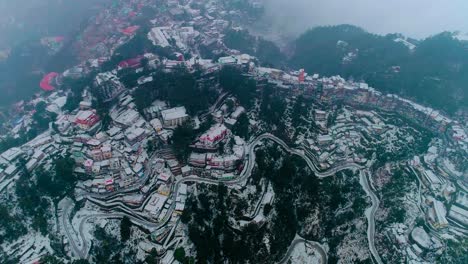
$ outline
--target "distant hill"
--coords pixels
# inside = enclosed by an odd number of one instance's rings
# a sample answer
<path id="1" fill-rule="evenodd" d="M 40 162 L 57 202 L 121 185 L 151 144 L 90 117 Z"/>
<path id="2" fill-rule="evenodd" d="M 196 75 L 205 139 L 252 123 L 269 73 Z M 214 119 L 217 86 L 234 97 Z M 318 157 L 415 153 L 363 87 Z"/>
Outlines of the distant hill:
<path id="1" fill-rule="evenodd" d="M 232 29 L 225 32 L 224 41 L 227 47 L 238 50 L 243 53 L 245 53 L 256 56 L 260 61 L 263 65 L 268 66 L 278 67 L 288 62 L 285 57 L 282 53 L 280 49 L 272 42 L 264 39 L 260 37 L 255 37 L 250 34 L 247 30 L 234 30 Z"/>
<path id="2" fill-rule="evenodd" d="M 295 49 L 290 62 L 293 67 L 304 68 L 311 73 L 319 73 L 323 75 L 339 75 L 357 80 L 364 80 L 379 90 L 398 94 L 414 98 L 420 102 L 425 103 L 452 113 L 461 107 L 468 108 L 468 102 L 467 94 L 468 88 L 468 42 L 461 41 L 451 33 L 445 32 L 420 41 L 409 39 L 397 34 L 391 34 L 384 36 L 369 33 L 362 29 L 351 25 L 338 25 L 340 26 L 318 27 L 308 31 L 299 37 L 294 43 Z"/>

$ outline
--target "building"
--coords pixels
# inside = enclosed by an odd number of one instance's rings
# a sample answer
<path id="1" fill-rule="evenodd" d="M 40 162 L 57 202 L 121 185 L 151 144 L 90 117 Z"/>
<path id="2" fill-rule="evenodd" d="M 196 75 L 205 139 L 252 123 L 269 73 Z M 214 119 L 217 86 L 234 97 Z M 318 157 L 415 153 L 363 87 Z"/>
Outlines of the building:
<path id="1" fill-rule="evenodd" d="M 84 161 L 83 165 L 86 171 L 86 172 L 90 173 L 92 169 L 92 167 L 94 163 L 94 161 L 90 159 L 88 159 Z"/>
<path id="2" fill-rule="evenodd" d="M 153 45 L 158 46 L 165 47 L 170 46 L 170 44 L 168 40 L 170 37 L 165 31 L 171 29 L 167 27 L 154 27 L 148 34 L 148 38 L 151 42 L 152 40 Z"/>
<path id="3" fill-rule="evenodd" d="M 458 191 L 455 201 L 455 203 L 462 206 L 463 207 L 468 208 L 468 193 L 461 191 L 459 193 Z"/>
<path id="4" fill-rule="evenodd" d="M 423 174 L 425 177 L 426 182 L 430 183 L 429 184 L 429 187 L 433 190 L 437 189 L 440 186 L 441 182 L 439 178 L 430 170 L 425 169 Z"/>
<path id="5" fill-rule="evenodd" d="M 79 104 L 80 111 L 81 110 L 87 110 L 91 108 L 92 107 L 92 103 L 89 101 L 81 101 Z"/>
<path id="6" fill-rule="evenodd" d="M 125 109 L 124 111 L 117 113 L 115 118 L 113 118 L 114 122 L 121 126 L 126 127 L 132 126 L 133 124 L 137 122 L 137 121 L 140 117 L 140 115 L 136 110 L 129 108 L 130 109 Z"/>
<path id="7" fill-rule="evenodd" d="M 99 116 L 94 112 L 96 111 L 88 110 L 82 110 L 77 113 L 77 114 L 75 118 L 75 124 L 79 127 L 84 130 L 87 130 L 94 126 L 94 125 L 100 121 Z"/>
<path id="8" fill-rule="evenodd" d="M 303 83 L 305 80 L 305 73 L 304 69 L 300 69 L 299 73 L 298 80 L 299 83 Z"/>
<path id="9" fill-rule="evenodd" d="M 318 121 L 325 121 L 327 117 L 327 115 L 325 111 L 319 110 L 315 110 L 315 120 Z"/>
<path id="10" fill-rule="evenodd" d="M 237 61 L 236 57 L 232 56 L 229 56 L 225 57 L 221 57 L 218 59 L 218 63 L 221 64 L 225 65 L 230 64 L 236 64 L 237 62 Z"/>
<path id="11" fill-rule="evenodd" d="M 241 114 L 242 115 L 244 112 L 245 114 L 245 108 L 241 106 L 238 106 L 235 111 L 231 114 L 231 118 L 237 120 Z"/>
<path id="12" fill-rule="evenodd" d="M 4 171 L 4 174 L 7 176 L 12 176 L 17 173 L 19 168 L 14 164 L 11 164 L 11 165 L 7 167 Z"/>
<path id="13" fill-rule="evenodd" d="M 189 116 L 187 115 L 185 107 L 175 107 L 177 108 L 166 109 L 168 110 L 161 111 L 161 114 L 163 121 L 164 126 L 169 127 L 174 127 L 178 126 L 182 124 L 189 119 Z"/>
<path id="14" fill-rule="evenodd" d="M 167 196 L 162 195 L 158 193 L 154 194 L 153 194 L 150 200 L 147 204 L 144 209 L 144 211 L 148 213 L 151 217 L 156 218 L 157 218 L 164 206 L 168 198 Z"/>
<path id="15" fill-rule="evenodd" d="M 90 155 L 94 161 L 99 161 L 106 160 L 112 158 L 112 154 L 111 147 L 109 146 L 103 146 L 103 147 L 95 149 L 92 150 L 90 154 Z"/>
<path id="16" fill-rule="evenodd" d="M 456 205 L 452 205 L 449 212 L 448 217 L 454 221 L 461 224 L 465 227 L 468 227 L 468 210 L 465 209 Z"/>
<path id="17" fill-rule="evenodd" d="M 171 192 L 171 188 L 169 186 L 165 184 L 161 184 L 158 188 L 157 191 L 157 193 L 162 195 L 165 196 L 169 196 L 170 192 Z"/>
<path id="18" fill-rule="evenodd" d="M 163 128 L 161 121 L 157 118 L 156 118 L 152 120 L 151 119 L 150 123 L 153 128 L 156 132 L 157 133 L 161 132 Z"/>
<path id="19" fill-rule="evenodd" d="M 30 172 L 36 168 L 38 163 L 40 162 L 36 159 L 31 159 L 27 162 L 29 163 L 26 163 L 26 169 Z"/>
<path id="20" fill-rule="evenodd" d="M 189 164 L 193 166 L 200 167 L 205 167 L 206 165 L 207 154 L 205 153 L 196 153 L 194 152 L 190 154 L 189 160 Z"/>
<path id="21" fill-rule="evenodd" d="M 143 58 L 144 57 L 140 55 L 140 56 L 122 61 L 118 64 L 118 68 L 120 69 L 131 68 L 136 68 L 141 67 L 141 62 Z"/>
<path id="22" fill-rule="evenodd" d="M 177 195 L 175 211 L 179 213 L 182 213 L 185 207 L 185 203 L 187 198 L 187 185 L 185 184 L 181 184 L 178 190 L 178 195 Z"/>
<path id="23" fill-rule="evenodd" d="M 12 162 L 18 158 L 19 156 L 23 154 L 23 151 L 20 149 L 16 147 L 12 147 L 14 148 L 11 148 L 2 153 L 1 156 L 2 158 L 11 163 Z"/>
<path id="24" fill-rule="evenodd" d="M 59 115 L 54 123 L 59 131 L 59 132 L 64 133 L 70 127 L 72 122 L 69 120 L 71 116 L 69 115 Z"/>
<path id="25" fill-rule="evenodd" d="M 131 195 L 126 195 L 122 197 L 123 202 L 128 204 L 135 205 L 139 205 L 143 202 L 144 196 L 141 194 L 135 194 Z"/>
<path id="26" fill-rule="evenodd" d="M 92 150 L 90 154 L 93 160 L 95 161 L 99 161 L 103 160 L 103 158 L 102 153 L 100 149 L 96 149 Z"/>
<path id="27" fill-rule="evenodd" d="M 333 139 L 330 135 L 319 135 L 317 139 L 318 144 L 322 146 L 330 143 L 334 140 Z"/>
<path id="28" fill-rule="evenodd" d="M 433 207 L 434 216 L 435 216 L 434 222 L 434 226 L 437 228 L 444 228 L 448 226 L 448 222 L 446 218 L 446 211 L 444 206 L 443 203 L 437 200 L 434 200 Z"/>
<path id="29" fill-rule="evenodd" d="M 209 146 L 213 146 L 220 142 L 220 141 L 224 139 L 227 134 L 227 127 L 222 124 L 216 124 L 212 127 L 202 135 L 200 136 L 199 140 L 202 145 Z"/>
<path id="30" fill-rule="evenodd" d="M 128 128 L 125 132 L 125 137 L 126 141 L 130 146 L 134 146 L 136 143 L 141 141 L 142 140 L 146 137 L 146 134 L 145 129 L 141 128 L 137 128 L 131 127 L 132 128 Z"/>

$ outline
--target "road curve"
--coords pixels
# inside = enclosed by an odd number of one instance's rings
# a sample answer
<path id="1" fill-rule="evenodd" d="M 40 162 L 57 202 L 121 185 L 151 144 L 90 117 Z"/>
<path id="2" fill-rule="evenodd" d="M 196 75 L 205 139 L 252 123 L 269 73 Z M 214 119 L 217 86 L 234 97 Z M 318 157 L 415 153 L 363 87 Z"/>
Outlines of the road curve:
<path id="1" fill-rule="evenodd" d="M 313 241 L 309 241 L 302 238 L 297 235 L 296 237 L 291 243 L 285 255 L 278 263 L 279 264 L 284 264 L 288 261 L 296 246 L 302 243 L 309 245 L 312 247 L 320 254 L 321 258 L 321 263 L 323 264 L 327 263 L 327 256 L 326 252 L 320 244 Z"/>
<path id="2" fill-rule="evenodd" d="M 110 213 L 108 214 L 96 214 L 84 216 L 80 222 L 79 229 L 79 234 L 83 243 L 83 244 L 82 248 L 78 250 L 81 258 L 86 259 L 88 258 L 88 254 L 90 249 L 88 247 L 88 243 L 86 239 L 86 237 L 84 233 L 84 224 L 89 220 L 95 218 L 118 219 L 122 218 L 126 216 L 131 220 L 133 224 L 137 225 L 151 231 L 152 230 L 156 227 L 156 224 L 138 219 L 130 215 L 129 215 L 122 213 Z"/>
<path id="3" fill-rule="evenodd" d="M 179 188 L 181 184 L 190 182 L 212 184 L 224 184 L 228 186 L 236 185 L 241 183 L 245 180 L 250 177 L 255 164 L 255 147 L 259 145 L 264 140 L 271 140 L 281 146 L 290 154 L 299 156 L 305 160 L 308 166 L 318 178 L 323 178 L 331 176 L 342 170 L 351 169 L 363 169 L 364 167 L 354 163 L 347 163 L 325 171 L 319 171 L 314 161 L 309 157 L 303 151 L 291 148 L 283 141 L 270 133 L 266 133 L 259 136 L 249 143 L 247 147 L 248 157 L 246 165 L 240 175 L 235 179 L 226 181 L 213 179 L 201 178 L 197 176 L 191 176 L 183 178 L 177 181 L 172 187 L 173 200 L 175 201 L 177 197 Z M 119 207 L 129 215 L 122 213 L 99 215 L 91 215 L 84 220 L 94 217 L 104 217 L 111 218 L 116 216 L 121 217 L 125 215 L 129 216 L 133 222 L 142 222 L 139 215 L 136 217 L 128 212 L 134 210 L 121 202 L 113 202 L 111 206 Z M 168 210 L 162 221 L 156 224 L 151 223 L 152 230 L 157 230 L 163 228 L 171 218 L 175 208 L 175 203 L 173 203 Z M 318 249 L 326 263 L 326 254 L 322 248 L 316 245 L 314 246 Z M 84 242 L 84 236 L 82 233 L 82 226 L 84 222 L 80 223 L 80 235 Z M 76 250 L 80 253 L 80 257 L 84 258 L 87 253 L 80 250 Z M 149 222 L 144 221 L 148 227 Z M 301 242 L 300 240 L 296 242 L 296 244 Z M 96 199 L 98 197 L 92 197 Z"/>
<path id="4" fill-rule="evenodd" d="M 72 253 L 72 255 L 76 256 L 80 258 L 84 258 L 84 256 L 81 251 L 79 247 L 75 244 L 75 241 L 73 237 L 70 233 L 70 230 L 74 230 L 72 224 L 69 228 L 68 224 L 70 224 L 68 221 L 70 214 L 71 207 L 68 203 L 68 207 L 67 205 L 63 208 L 62 213 L 61 222 L 62 220 L 62 226 L 68 239 Z"/>
<path id="5" fill-rule="evenodd" d="M 370 176 L 369 170 L 365 170 L 360 172 L 360 183 L 367 195 L 371 198 L 372 204 L 371 208 L 366 210 L 370 210 L 370 213 L 366 214 L 368 221 L 368 226 L 367 235 L 368 237 L 369 249 L 376 262 L 379 264 L 383 264 L 383 263 L 375 247 L 375 214 L 379 206 L 379 200 L 375 194 L 370 187 L 369 180 L 368 176 Z"/>

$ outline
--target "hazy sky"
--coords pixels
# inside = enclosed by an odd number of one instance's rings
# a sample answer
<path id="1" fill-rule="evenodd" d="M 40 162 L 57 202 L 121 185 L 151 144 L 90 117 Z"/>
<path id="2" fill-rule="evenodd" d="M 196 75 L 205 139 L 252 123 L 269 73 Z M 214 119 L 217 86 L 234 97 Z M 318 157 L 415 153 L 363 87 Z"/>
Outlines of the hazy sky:
<path id="1" fill-rule="evenodd" d="M 394 33 L 398 32 L 414 38 L 423 38 L 446 30 L 468 32 L 468 0 L 263 0 L 266 2 L 267 18 L 277 29 L 295 34 L 299 34 L 311 27 L 319 25 L 352 24 L 360 26 L 373 33 Z"/>

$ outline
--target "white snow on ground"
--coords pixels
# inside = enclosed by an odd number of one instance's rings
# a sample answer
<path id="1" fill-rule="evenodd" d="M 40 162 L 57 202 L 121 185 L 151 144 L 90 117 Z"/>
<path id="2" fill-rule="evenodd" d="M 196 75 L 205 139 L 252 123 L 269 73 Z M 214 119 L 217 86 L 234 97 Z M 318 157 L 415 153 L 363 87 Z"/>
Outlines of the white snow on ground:
<path id="1" fill-rule="evenodd" d="M 5 188 L 16 179 L 12 178 L 10 178 L 10 179 L 2 181 L 0 184 L 0 192 L 3 191 L 4 187 Z"/>
<path id="2" fill-rule="evenodd" d="M 92 207 L 88 201 L 85 206 L 78 211 L 74 216 L 72 220 L 72 225 L 75 232 L 80 232 L 80 227 L 82 232 L 83 238 L 86 241 L 82 241 L 81 236 L 77 237 L 77 245 L 81 248 L 86 245 L 86 251 L 88 251 L 94 237 L 93 232 L 94 234 L 95 225 L 105 228 L 108 222 L 105 218 L 100 218 L 96 219 L 90 216 L 99 214 L 99 212 L 92 208 Z M 84 218 L 86 221 L 82 222 Z"/>
<path id="3" fill-rule="evenodd" d="M 304 243 L 300 243 L 302 244 L 297 245 L 291 255 L 290 259 L 291 263 L 298 264 L 319 264 L 321 259 L 321 255 L 317 253 L 314 248 Z"/>
<path id="4" fill-rule="evenodd" d="M 468 41 L 468 33 L 464 33 L 458 32 L 458 34 L 454 35 L 454 39 L 455 38 L 461 41 Z"/>
<path id="5" fill-rule="evenodd" d="M 162 260 L 161 258 L 161 263 L 169 264 L 174 262 L 174 251 L 172 250 L 168 250 L 166 254 Z"/>
<path id="6" fill-rule="evenodd" d="M 416 48 L 416 45 L 413 44 L 409 42 L 405 39 L 401 38 L 398 38 L 393 41 L 398 42 L 404 44 L 408 49 L 413 50 Z"/>
<path id="7" fill-rule="evenodd" d="M 450 160 L 446 159 L 444 159 L 443 162 L 446 168 L 451 172 L 457 176 L 461 176 L 462 174 L 461 172 L 457 171 L 454 165 Z"/>
<path id="8" fill-rule="evenodd" d="M 411 236 L 416 243 L 420 246 L 426 249 L 433 249 L 438 248 L 442 246 L 438 240 L 433 237 L 431 238 L 424 229 L 420 227 L 417 227 L 412 231 Z"/>
<path id="9" fill-rule="evenodd" d="M 2 248 L 6 253 L 12 256 L 19 258 L 19 263 L 33 263 L 39 260 L 43 256 L 47 254 L 53 254 L 54 252 L 50 245 L 50 241 L 48 237 L 43 237 L 40 233 L 34 232 L 35 233 L 30 233 L 14 243 L 9 245 L 3 245 Z"/>

